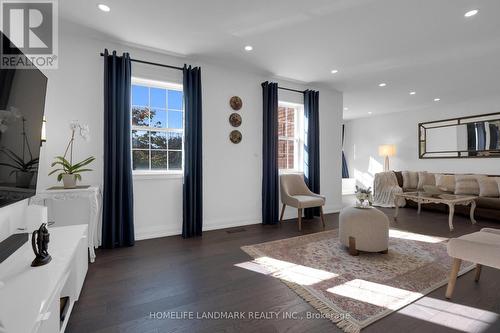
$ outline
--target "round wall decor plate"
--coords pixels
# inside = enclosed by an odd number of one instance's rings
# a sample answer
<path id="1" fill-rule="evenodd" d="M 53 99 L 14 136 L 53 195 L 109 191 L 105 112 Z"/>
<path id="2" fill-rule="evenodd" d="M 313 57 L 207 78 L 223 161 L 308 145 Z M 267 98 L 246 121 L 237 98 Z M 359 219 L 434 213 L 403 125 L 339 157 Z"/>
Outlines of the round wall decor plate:
<path id="1" fill-rule="evenodd" d="M 234 113 L 232 113 L 229 118 L 229 123 L 234 127 L 238 127 L 240 126 L 242 122 L 242 118 L 240 114 Z"/>
<path id="2" fill-rule="evenodd" d="M 232 96 L 229 102 L 232 109 L 237 111 L 241 109 L 242 105 L 242 101 L 240 97 L 238 96 Z"/>
<path id="3" fill-rule="evenodd" d="M 242 135 L 240 131 L 236 130 L 233 130 L 230 134 L 229 138 L 232 143 L 236 144 L 240 143 L 242 139 Z"/>

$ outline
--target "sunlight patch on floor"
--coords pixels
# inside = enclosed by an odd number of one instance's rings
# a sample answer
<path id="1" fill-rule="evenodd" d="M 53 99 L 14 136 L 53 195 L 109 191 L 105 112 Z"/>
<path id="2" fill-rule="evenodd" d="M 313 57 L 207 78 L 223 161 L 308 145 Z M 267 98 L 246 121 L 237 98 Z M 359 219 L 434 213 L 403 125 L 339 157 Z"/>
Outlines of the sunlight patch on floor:
<path id="1" fill-rule="evenodd" d="M 399 313 L 414 318 L 460 331 L 468 332 L 472 331 L 477 332 L 483 332 L 487 330 L 489 326 L 496 322 L 500 319 L 500 315 L 496 313 L 464 305 L 454 303 L 449 301 L 441 300 L 429 297 L 424 297 L 407 307 L 400 310 Z"/>
<path id="2" fill-rule="evenodd" d="M 393 310 L 396 310 L 405 305 L 410 301 L 415 300 L 422 296 L 422 294 L 381 284 L 359 279 L 354 279 L 343 284 L 327 289 L 328 292 L 341 296 L 346 297 L 360 301 Z"/>
<path id="3" fill-rule="evenodd" d="M 390 229 L 389 232 L 389 237 L 392 238 L 406 239 L 411 240 L 429 243 L 439 243 L 447 240 L 447 238 L 431 236 L 426 235 L 422 234 L 418 234 L 405 231 L 396 230 L 394 229 Z"/>
<path id="4" fill-rule="evenodd" d="M 301 285 L 311 285 L 339 276 L 337 274 L 322 270 L 313 268 L 284 261 L 268 257 L 261 257 L 254 260 L 237 264 L 235 266 L 246 269 L 263 274 L 268 275 Z"/>

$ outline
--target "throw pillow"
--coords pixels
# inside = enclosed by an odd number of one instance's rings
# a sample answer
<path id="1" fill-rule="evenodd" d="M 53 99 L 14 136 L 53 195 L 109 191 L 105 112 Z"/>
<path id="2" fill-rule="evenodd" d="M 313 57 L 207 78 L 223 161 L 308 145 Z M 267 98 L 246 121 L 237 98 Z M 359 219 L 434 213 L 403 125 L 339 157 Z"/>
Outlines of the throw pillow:
<path id="1" fill-rule="evenodd" d="M 404 190 L 415 189 L 418 187 L 418 172 L 410 171 L 402 171 L 403 179 L 403 188 Z"/>
<path id="2" fill-rule="evenodd" d="M 482 175 L 455 175 L 456 182 L 455 187 L 455 194 L 466 195 L 479 195 L 480 191 L 478 179 L 486 177 Z"/>
<path id="3" fill-rule="evenodd" d="M 425 172 L 418 172 L 418 187 L 417 185 L 418 190 L 424 190 L 424 186 L 426 185 L 430 185 L 435 186 L 436 184 L 435 174 L 430 173 L 423 171 Z"/>
<path id="4" fill-rule="evenodd" d="M 455 191 L 455 175 L 435 174 L 436 180 L 436 186 L 440 189 L 444 191 L 453 192 Z"/>
<path id="5" fill-rule="evenodd" d="M 394 171 L 394 173 L 396 176 L 397 181 L 400 188 L 401 187 L 402 189 L 403 185 L 403 179 L 402 172 L 400 171 Z"/>
<path id="6" fill-rule="evenodd" d="M 479 190 L 480 188 L 479 196 L 484 197 L 498 197 L 500 196 L 499 183 L 497 178 L 493 177 L 480 177 L 479 179 L 478 177 Z"/>

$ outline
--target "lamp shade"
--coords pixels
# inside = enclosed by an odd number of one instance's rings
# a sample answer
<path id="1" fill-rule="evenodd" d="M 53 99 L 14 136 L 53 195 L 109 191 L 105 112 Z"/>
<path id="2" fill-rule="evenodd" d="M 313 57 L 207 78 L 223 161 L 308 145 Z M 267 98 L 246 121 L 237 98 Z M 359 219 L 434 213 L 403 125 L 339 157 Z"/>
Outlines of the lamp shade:
<path id="1" fill-rule="evenodd" d="M 378 149 L 379 151 L 379 156 L 386 157 L 390 157 L 395 155 L 396 153 L 396 149 L 395 145 L 385 144 L 387 145 L 380 145 Z"/>

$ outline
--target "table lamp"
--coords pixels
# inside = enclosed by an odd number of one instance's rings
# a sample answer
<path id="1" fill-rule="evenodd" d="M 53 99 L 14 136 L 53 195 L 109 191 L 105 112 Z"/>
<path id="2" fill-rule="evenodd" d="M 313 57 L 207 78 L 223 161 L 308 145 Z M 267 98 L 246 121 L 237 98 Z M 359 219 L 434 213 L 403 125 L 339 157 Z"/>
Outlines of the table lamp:
<path id="1" fill-rule="evenodd" d="M 388 171 L 390 170 L 389 163 L 389 157 L 395 156 L 396 152 L 396 148 L 395 145 L 386 144 L 384 145 L 380 145 L 379 148 L 379 156 L 384 157 L 385 157 L 384 166 L 384 171 Z"/>

